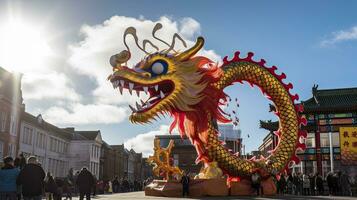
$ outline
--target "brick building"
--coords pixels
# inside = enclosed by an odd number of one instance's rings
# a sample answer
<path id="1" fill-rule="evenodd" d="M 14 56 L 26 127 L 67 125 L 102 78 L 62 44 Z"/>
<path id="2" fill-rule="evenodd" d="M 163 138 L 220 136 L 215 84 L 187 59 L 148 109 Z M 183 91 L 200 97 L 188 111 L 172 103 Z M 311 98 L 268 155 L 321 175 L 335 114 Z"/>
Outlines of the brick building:
<path id="1" fill-rule="evenodd" d="M 115 160 L 114 174 L 118 176 L 120 178 L 126 178 L 130 181 L 139 180 L 143 180 L 142 174 L 143 174 L 142 170 L 144 164 L 146 164 L 142 162 L 142 153 L 136 153 L 133 149 L 129 150 L 125 148 L 123 144 L 121 145 L 111 145 L 111 148 L 115 151 L 114 156 L 115 154 Z"/>
<path id="2" fill-rule="evenodd" d="M 22 78 L 20 74 L 11 73 L 0 67 L 0 158 L 9 155 L 13 157 L 17 156 L 19 135 L 20 117 L 21 113 L 25 107 L 23 103 L 22 93 L 21 88 L 21 78 Z M 2 161 L 1 159 L 0 165 Z"/>
<path id="3" fill-rule="evenodd" d="M 315 85 L 312 89 L 312 97 L 305 101 L 300 102 L 304 107 L 304 111 L 303 115 L 307 118 L 307 126 L 303 128 L 308 132 L 305 142 L 307 149 L 303 152 L 299 152 L 298 155 L 302 161 L 300 164 L 294 167 L 294 171 L 301 171 L 308 174 L 309 173 L 318 172 L 324 176 L 331 170 L 331 163 L 334 171 L 339 170 L 346 171 L 352 176 L 357 175 L 357 166 L 350 166 L 341 164 L 341 155 L 340 136 L 339 129 L 342 127 L 357 127 L 357 88 L 330 89 L 320 90 Z M 261 127 L 265 129 L 269 130 L 268 137 L 271 144 L 271 148 L 275 148 L 278 142 L 277 137 L 273 135 L 273 131 L 277 130 L 279 125 L 278 122 L 266 121 L 268 122 L 261 122 Z M 330 159 L 332 155 L 332 163 Z"/>

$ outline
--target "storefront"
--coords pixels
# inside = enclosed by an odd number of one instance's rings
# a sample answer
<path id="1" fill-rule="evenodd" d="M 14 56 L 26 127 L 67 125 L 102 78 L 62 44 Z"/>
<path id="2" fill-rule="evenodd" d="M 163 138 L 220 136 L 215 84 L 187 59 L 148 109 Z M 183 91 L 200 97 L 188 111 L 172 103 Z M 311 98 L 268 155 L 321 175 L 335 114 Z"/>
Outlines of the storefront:
<path id="1" fill-rule="evenodd" d="M 313 97 L 301 103 L 304 107 L 304 112 L 303 114 L 307 120 L 307 126 L 303 128 L 308 132 L 307 137 L 305 140 L 306 148 L 305 152 L 298 152 L 298 157 L 302 160 L 300 164 L 294 166 L 293 171 L 307 174 L 319 172 L 324 178 L 329 171 L 341 171 L 346 172 L 353 177 L 357 174 L 356 155 L 350 155 L 349 159 L 353 161 L 348 163 L 344 162 L 341 162 L 341 137 L 344 133 L 340 131 L 341 128 L 350 127 L 357 127 L 357 88 L 334 89 L 326 90 L 317 90 L 317 87 L 313 87 L 312 91 Z M 278 122 L 267 122 L 261 121 L 261 127 L 270 131 L 269 135 L 278 129 Z M 351 143 L 351 148 L 357 148 L 355 143 Z"/>

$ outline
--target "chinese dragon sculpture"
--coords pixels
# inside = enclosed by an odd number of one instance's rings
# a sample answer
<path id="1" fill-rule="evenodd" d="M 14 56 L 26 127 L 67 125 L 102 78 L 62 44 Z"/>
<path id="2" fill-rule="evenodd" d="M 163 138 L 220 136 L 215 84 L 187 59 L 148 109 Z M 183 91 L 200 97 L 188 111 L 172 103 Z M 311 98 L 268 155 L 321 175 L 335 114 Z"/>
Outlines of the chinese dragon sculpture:
<path id="1" fill-rule="evenodd" d="M 113 73 L 107 78 L 122 94 L 123 88 L 128 89 L 131 95 L 133 89 L 138 94 L 142 92 L 148 94 L 149 98 L 140 104 L 136 103 L 136 108 L 129 106 L 132 111 L 130 118 L 131 123 L 147 123 L 161 115 L 168 114 L 174 118 L 170 128 L 170 132 L 177 126 L 181 136 L 186 135 L 195 147 L 198 155 L 196 161 L 205 163 L 216 162 L 223 172 L 231 177 L 248 177 L 257 170 L 264 176 L 278 174 L 299 161 L 295 150 L 306 148 L 302 140 L 306 136 L 306 132 L 300 129 L 301 125 L 306 124 L 306 119 L 298 115 L 302 111 L 302 107 L 293 103 L 299 98 L 297 94 L 291 95 L 289 90 L 293 88 L 292 84 L 282 82 L 287 77 L 284 73 L 277 75 L 275 66 L 269 67 L 265 66 L 265 60 L 255 61 L 251 52 L 244 58 L 240 57 L 240 52 L 236 52 L 231 60 L 225 57 L 222 64 L 215 63 L 206 57 L 195 55 L 204 46 L 204 38 L 198 37 L 196 43 L 190 48 L 182 52 L 174 51 L 175 40 L 179 39 L 186 48 L 186 43 L 178 34 L 174 35 L 171 44 L 159 38 L 154 34 L 163 26 L 158 22 L 152 32 L 153 38 L 169 47 L 164 50 L 159 50 L 150 40 L 144 40 L 142 46 L 139 45 L 135 27 L 126 28 L 123 38 L 127 49 L 111 57 L 110 62 L 113 68 Z M 259 86 L 264 95 L 274 103 L 280 126 L 275 133 L 279 138 L 279 142 L 276 148 L 272 150 L 269 157 L 256 159 L 244 159 L 226 149 L 218 138 L 218 131 L 215 127 L 215 122 L 227 123 L 231 121 L 226 113 L 219 107 L 226 104 L 229 98 L 223 91 L 226 87 L 238 82 L 242 83 L 244 81 L 252 85 Z M 132 55 L 125 40 L 127 35 L 132 35 L 138 47 L 148 55 L 131 69 L 126 64 Z M 147 52 L 145 47 L 148 43 L 158 51 L 152 53 Z"/>

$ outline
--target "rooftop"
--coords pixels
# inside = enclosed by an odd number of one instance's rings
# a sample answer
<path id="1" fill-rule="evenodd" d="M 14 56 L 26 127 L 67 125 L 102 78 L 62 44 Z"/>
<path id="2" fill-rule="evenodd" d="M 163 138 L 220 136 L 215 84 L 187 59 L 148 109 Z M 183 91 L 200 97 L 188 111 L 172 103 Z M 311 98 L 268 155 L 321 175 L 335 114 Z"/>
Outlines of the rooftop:
<path id="1" fill-rule="evenodd" d="M 69 140 L 73 139 L 72 138 L 72 134 L 71 132 L 53 125 L 43 120 L 41 115 L 35 116 L 32 115 L 32 114 L 25 112 L 23 112 L 21 118 L 24 121 L 31 124 L 31 125 L 35 125 L 45 130 L 48 130 L 50 134 L 56 134 L 56 136 Z"/>
<path id="2" fill-rule="evenodd" d="M 316 112 L 341 111 L 339 112 L 348 111 L 357 111 L 357 88 L 345 88 L 331 89 L 327 89 L 319 90 L 318 85 L 314 85 L 312 89 L 312 96 L 310 99 L 301 102 L 304 107 L 304 112 Z"/>

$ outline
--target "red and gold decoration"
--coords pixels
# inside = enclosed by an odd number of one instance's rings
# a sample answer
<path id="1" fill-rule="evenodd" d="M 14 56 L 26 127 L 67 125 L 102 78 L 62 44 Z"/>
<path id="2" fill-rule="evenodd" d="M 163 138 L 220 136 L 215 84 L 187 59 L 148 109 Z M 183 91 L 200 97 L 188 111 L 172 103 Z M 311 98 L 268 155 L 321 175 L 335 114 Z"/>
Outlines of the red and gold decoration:
<path id="1" fill-rule="evenodd" d="M 170 159 L 171 152 L 173 147 L 174 147 L 174 141 L 170 140 L 169 144 L 166 148 L 162 148 L 160 145 L 160 139 L 156 138 L 154 141 L 154 155 L 148 157 L 147 162 L 153 165 L 154 165 L 153 170 L 153 174 L 158 177 L 161 176 L 165 177 L 166 180 L 169 180 L 171 177 L 176 175 L 181 176 L 183 172 L 177 167 L 173 166 L 171 166 Z"/>
<path id="2" fill-rule="evenodd" d="M 346 165 L 357 165 L 357 127 L 340 127 L 340 138 L 341 158 L 341 164 Z"/>
<path id="3" fill-rule="evenodd" d="M 130 106 L 132 113 L 130 117 L 131 122 L 141 124 L 150 122 L 160 115 L 168 114 L 174 118 L 170 131 L 176 126 L 182 136 L 186 135 L 195 147 L 198 155 L 197 162 L 211 163 L 216 162 L 221 170 L 230 177 L 249 178 L 253 172 L 259 171 L 262 176 L 278 174 L 293 164 L 299 162 L 296 152 L 297 148 L 306 149 L 301 139 L 306 137 L 306 132 L 301 130 L 300 126 L 306 123 L 306 119 L 299 115 L 303 108 L 294 104 L 299 98 L 298 94 L 291 95 L 290 90 L 294 86 L 290 83 L 284 83 L 285 74 L 276 74 L 277 66 L 267 67 L 265 60 L 255 61 L 251 52 L 245 57 L 241 57 L 240 52 L 236 52 L 232 59 L 224 58 L 222 64 L 218 64 L 205 57 L 195 55 L 204 45 L 204 37 L 198 37 L 196 43 L 190 48 L 182 52 L 175 50 L 175 43 L 178 39 L 186 46 L 185 42 L 178 34 L 174 35 L 171 43 L 163 41 L 154 34 L 163 26 L 157 23 L 152 32 L 153 38 L 169 47 L 159 50 L 150 40 L 144 40 L 142 46 L 139 45 L 136 29 L 129 27 L 124 35 L 124 43 L 128 49 L 111 57 L 110 62 L 113 67 L 113 72 L 108 79 L 121 93 L 123 89 L 128 89 L 131 94 L 133 90 L 137 93 L 143 92 L 149 95 L 148 99 L 142 101 L 134 107 Z M 275 112 L 279 119 L 280 129 L 275 133 L 279 138 L 278 146 L 271 152 L 269 157 L 249 160 L 239 157 L 224 147 L 218 137 L 218 130 L 214 127 L 215 122 L 226 123 L 232 122 L 232 118 L 221 109 L 220 105 L 226 105 L 229 98 L 223 91 L 226 87 L 238 82 L 258 86 L 264 95 L 274 103 Z M 125 64 L 130 58 L 130 50 L 125 41 L 127 35 L 132 35 L 137 45 L 147 56 L 134 67 L 130 68 Z M 157 52 L 147 52 L 145 45 L 150 44 Z"/>

